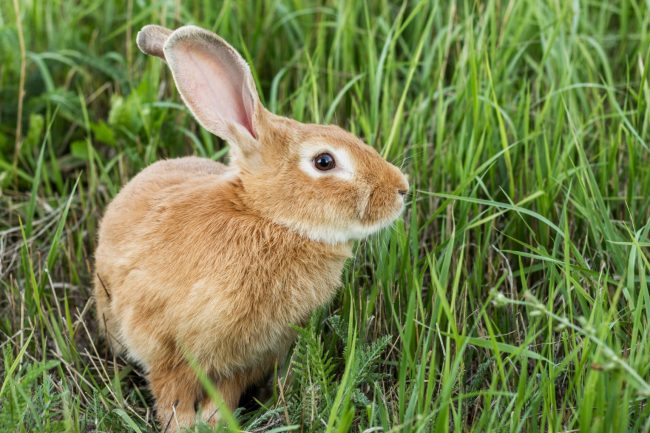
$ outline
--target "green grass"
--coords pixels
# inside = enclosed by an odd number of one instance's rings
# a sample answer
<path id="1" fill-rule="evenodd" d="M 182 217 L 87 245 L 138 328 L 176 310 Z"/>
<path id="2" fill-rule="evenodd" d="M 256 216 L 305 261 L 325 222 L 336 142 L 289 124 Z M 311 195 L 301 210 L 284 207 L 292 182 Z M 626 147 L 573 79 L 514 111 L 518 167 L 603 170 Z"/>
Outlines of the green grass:
<path id="1" fill-rule="evenodd" d="M 272 398 L 237 414 L 223 430 L 365 432 L 650 432 L 650 82 L 650 13 L 644 0 L 524 0 L 367 2 L 343 1 L 271 0 L 263 3 L 226 1 L 8 0 L 0 3 L 0 406 L 0 431 L 145 431 L 154 429 L 151 398 L 139 373 L 121 358 L 114 359 L 98 340 L 90 285 L 97 226 L 106 205 L 132 175 L 159 158 L 193 154 L 224 160 L 224 143 L 200 129 L 181 103 L 164 63 L 139 54 L 134 42 L 137 29 L 150 22 L 174 27 L 190 22 L 212 29 L 233 43 L 251 63 L 263 102 L 274 112 L 306 121 L 336 123 L 360 135 L 408 173 L 413 187 L 403 221 L 357 246 L 338 296 L 303 328 L 286 366 L 276 373 Z"/>

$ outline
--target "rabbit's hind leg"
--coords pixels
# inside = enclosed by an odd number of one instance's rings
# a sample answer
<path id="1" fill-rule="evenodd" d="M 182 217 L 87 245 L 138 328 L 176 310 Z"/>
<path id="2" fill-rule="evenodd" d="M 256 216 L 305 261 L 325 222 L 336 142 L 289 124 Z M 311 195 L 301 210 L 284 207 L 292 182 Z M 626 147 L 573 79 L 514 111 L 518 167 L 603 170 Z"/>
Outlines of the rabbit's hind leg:
<path id="1" fill-rule="evenodd" d="M 201 387 L 195 373 L 185 361 L 172 367 L 162 365 L 156 365 L 151 368 L 148 374 L 148 379 L 152 393 L 156 402 L 157 417 L 162 431 L 173 432 L 192 426 L 196 418 L 195 406 L 201 395 Z"/>
<path id="2" fill-rule="evenodd" d="M 248 375 L 241 373 L 226 377 L 223 377 L 216 382 L 216 386 L 223 401 L 230 411 L 234 411 L 237 407 L 241 396 L 247 387 L 249 380 Z M 211 425 L 216 425 L 222 417 L 217 405 L 206 393 L 201 404 L 201 417 L 203 421 Z"/>
<path id="3" fill-rule="evenodd" d="M 228 376 L 223 376 L 215 380 L 216 386 L 226 406 L 230 411 L 234 411 L 238 407 L 241 398 L 247 389 L 253 385 L 259 384 L 268 376 L 269 368 L 267 363 L 263 363 L 258 366 L 243 371 L 239 371 Z M 201 404 L 201 419 L 209 424 L 216 425 L 221 417 L 218 407 L 206 393 Z"/>

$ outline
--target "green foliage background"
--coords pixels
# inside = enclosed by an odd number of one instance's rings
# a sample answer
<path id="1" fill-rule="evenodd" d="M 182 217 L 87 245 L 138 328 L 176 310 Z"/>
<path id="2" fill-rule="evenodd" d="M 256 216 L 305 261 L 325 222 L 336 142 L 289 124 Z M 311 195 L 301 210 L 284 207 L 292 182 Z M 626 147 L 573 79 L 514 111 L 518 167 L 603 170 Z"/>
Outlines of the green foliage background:
<path id="1" fill-rule="evenodd" d="M 647 2 L 632 0 L 343 1 L 271 0 L 265 2 L 104 0 L 2 0 L 0 8 L 0 431 L 154 431 L 150 396 L 141 375 L 122 359 L 114 359 L 97 340 L 90 286 L 98 222 L 107 203 L 136 171 L 161 158 L 192 154 L 222 160 L 228 153 L 224 143 L 200 129 L 181 103 L 164 63 L 141 55 L 133 43 L 139 27 L 152 22 L 174 27 L 191 22 L 216 31 L 240 50 L 252 66 L 262 100 L 271 111 L 306 121 L 338 124 L 358 134 L 408 173 L 413 187 L 403 222 L 359 244 L 344 276 L 344 286 L 333 303 L 315 314 L 302 330 L 287 366 L 274 377 L 271 397 L 238 413 L 222 430 L 369 432 L 650 432 L 650 197 L 649 104 L 650 16 Z"/>

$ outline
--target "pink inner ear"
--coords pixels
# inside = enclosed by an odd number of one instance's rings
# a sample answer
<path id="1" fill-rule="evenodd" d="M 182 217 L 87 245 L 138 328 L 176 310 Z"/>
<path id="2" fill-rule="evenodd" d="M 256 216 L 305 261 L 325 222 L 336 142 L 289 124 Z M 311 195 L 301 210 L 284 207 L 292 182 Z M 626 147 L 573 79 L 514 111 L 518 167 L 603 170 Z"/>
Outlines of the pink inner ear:
<path id="1" fill-rule="evenodd" d="M 256 137 L 252 122 L 253 108 L 252 95 L 246 80 L 249 73 L 247 65 L 231 53 L 228 47 L 213 46 L 203 39 L 181 39 L 175 43 L 171 50 L 174 74 L 177 85 L 185 101 L 196 117 L 205 127 L 223 138 L 229 138 L 228 130 L 231 124 L 237 124 L 244 127 L 252 136 Z"/>

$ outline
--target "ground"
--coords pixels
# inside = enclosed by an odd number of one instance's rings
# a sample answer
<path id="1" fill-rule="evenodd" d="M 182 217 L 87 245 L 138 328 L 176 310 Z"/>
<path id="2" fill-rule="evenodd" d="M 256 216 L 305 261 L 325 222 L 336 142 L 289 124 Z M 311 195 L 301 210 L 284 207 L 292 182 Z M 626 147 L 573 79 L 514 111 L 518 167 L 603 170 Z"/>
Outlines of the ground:
<path id="1" fill-rule="evenodd" d="M 650 432 L 650 131 L 648 64 L 650 60 L 650 12 L 642 0 L 354 1 L 271 0 L 266 2 L 102 0 L 8 0 L 0 3 L 0 363 L 0 431 L 155 431 L 151 397 L 137 369 L 121 358 L 113 358 L 97 336 L 90 283 L 98 223 L 108 202 L 132 175 L 159 158 L 193 154 L 225 161 L 227 146 L 198 126 L 181 103 L 164 63 L 138 53 L 134 36 L 141 26 L 153 22 L 171 27 L 192 23 L 211 29 L 230 41 L 249 60 L 264 103 L 273 112 L 310 122 L 335 123 L 356 133 L 408 173 L 412 187 L 403 220 L 356 246 L 338 296 L 305 325 L 286 365 L 273 376 L 270 397 L 236 412 L 222 431 L 561 432 Z"/>

